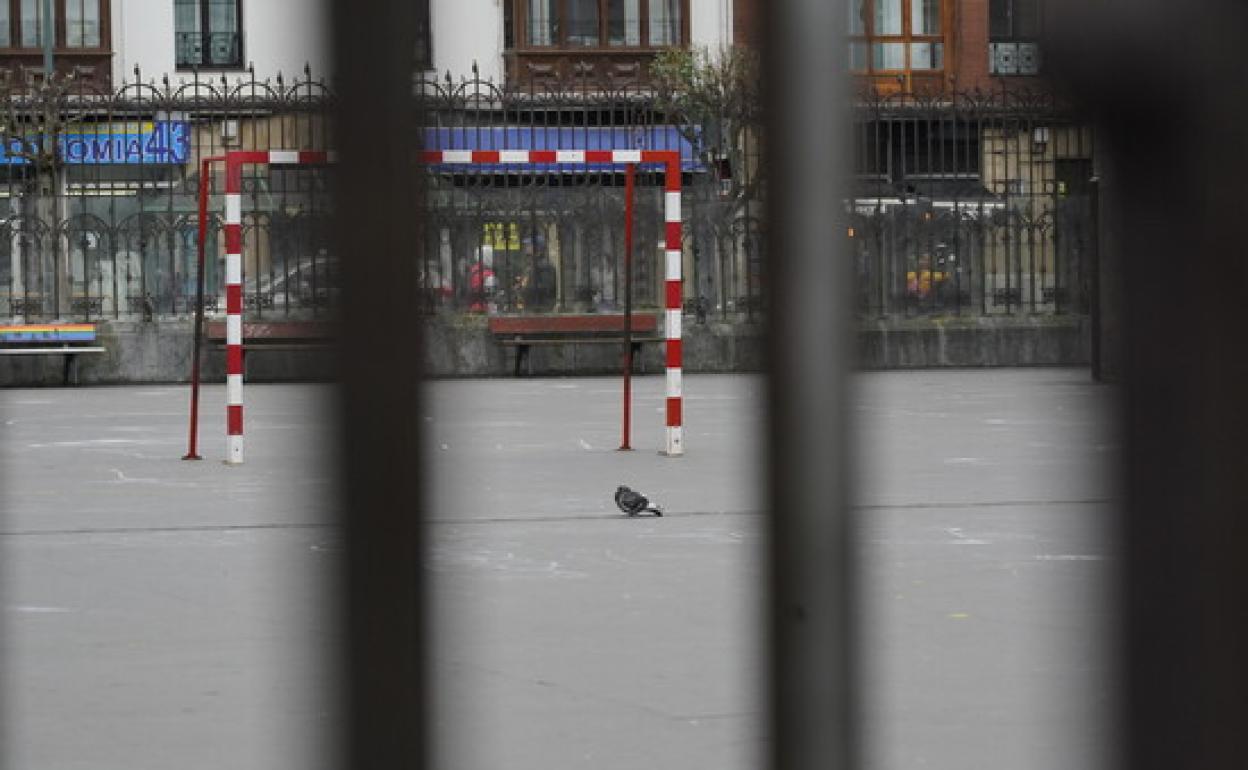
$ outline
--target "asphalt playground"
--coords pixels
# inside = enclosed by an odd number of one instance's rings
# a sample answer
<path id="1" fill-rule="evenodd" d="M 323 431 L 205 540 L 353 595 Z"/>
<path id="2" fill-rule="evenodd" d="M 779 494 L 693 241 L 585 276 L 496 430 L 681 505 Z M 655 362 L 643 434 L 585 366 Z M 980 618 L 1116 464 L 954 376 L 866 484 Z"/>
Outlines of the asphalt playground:
<path id="1" fill-rule="evenodd" d="M 687 376 L 685 457 L 662 457 L 662 377 L 636 379 L 632 452 L 620 452 L 620 382 L 609 378 L 439 381 L 428 386 L 422 414 L 427 438 L 434 628 L 435 755 L 441 768 L 762 768 L 768 738 L 762 710 L 764 459 L 760 453 L 765 381 L 753 376 Z M 205 390 L 200 462 L 185 462 L 188 393 L 185 387 L 0 390 L 0 675 L 3 679 L 0 768 L 167 770 L 326 767 L 338 718 L 326 653 L 337 638 L 329 584 L 338 551 L 334 520 L 332 385 L 247 386 L 247 463 L 224 466 L 224 388 Z M 1115 395 L 1079 369 L 865 372 L 855 378 L 854 502 L 859 536 L 859 687 L 864 765 L 873 770 L 1095 768 L 1105 764 L 1113 670 L 1103 645 L 1110 617 L 1115 439 L 1108 427 Z M 621 517 L 610 498 L 619 483 L 640 489 L 665 507 L 663 518 Z"/>

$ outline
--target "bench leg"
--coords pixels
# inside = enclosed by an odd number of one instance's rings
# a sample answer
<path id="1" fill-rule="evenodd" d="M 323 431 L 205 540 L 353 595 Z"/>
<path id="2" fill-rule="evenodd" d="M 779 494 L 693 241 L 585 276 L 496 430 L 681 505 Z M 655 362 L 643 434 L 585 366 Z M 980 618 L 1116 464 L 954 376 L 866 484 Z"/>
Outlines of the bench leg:
<path id="1" fill-rule="evenodd" d="M 518 378 L 521 374 L 522 362 L 527 362 L 528 356 L 528 345 L 517 345 L 514 370 L 514 376 Z"/>
<path id="2" fill-rule="evenodd" d="M 77 385 L 76 355 L 68 352 L 65 356 L 63 375 L 63 386 L 67 387 L 73 384 Z"/>

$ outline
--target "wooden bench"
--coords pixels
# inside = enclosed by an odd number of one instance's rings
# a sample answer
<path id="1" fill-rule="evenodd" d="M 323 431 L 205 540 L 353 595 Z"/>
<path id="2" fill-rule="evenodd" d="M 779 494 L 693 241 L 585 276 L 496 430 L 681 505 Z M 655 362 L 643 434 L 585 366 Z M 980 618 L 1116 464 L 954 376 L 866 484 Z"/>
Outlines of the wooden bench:
<path id="1" fill-rule="evenodd" d="M 95 324 L 80 323 L 76 324 L 32 324 L 0 326 L 0 355 L 59 355 L 65 357 L 63 384 L 68 385 L 77 383 L 77 357 L 82 354 L 96 354 L 106 352 L 106 348 L 94 344 L 98 338 Z"/>
<path id="2" fill-rule="evenodd" d="M 280 322 L 264 322 L 244 323 L 242 331 L 243 351 L 268 350 L 303 350 L 328 347 L 331 343 L 333 336 L 332 324 L 325 322 L 303 321 L 284 321 Z M 205 324 L 205 337 L 219 348 L 225 348 L 225 322 L 215 321 Z"/>
<path id="3" fill-rule="evenodd" d="M 539 345 L 624 344 L 624 318 L 623 314 L 590 314 L 586 315 L 551 315 L 497 316 L 489 318 L 488 329 L 502 346 L 514 347 L 516 351 L 514 371 L 515 376 L 520 376 L 523 365 L 527 363 L 530 347 Z M 641 360 L 638 354 L 641 344 L 664 341 L 658 334 L 658 317 L 649 313 L 632 315 L 632 351 L 634 360 Z M 531 375 L 531 363 L 528 368 Z"/>

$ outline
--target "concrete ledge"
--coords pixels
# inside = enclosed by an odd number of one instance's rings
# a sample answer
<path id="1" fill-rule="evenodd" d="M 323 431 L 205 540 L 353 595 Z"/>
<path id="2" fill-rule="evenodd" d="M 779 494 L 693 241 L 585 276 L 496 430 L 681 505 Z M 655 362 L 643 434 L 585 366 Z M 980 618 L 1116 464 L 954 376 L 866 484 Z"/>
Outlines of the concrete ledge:
<path id="1" fill-rule="evenodd" d="M 1090 362 L 1090 324 L 1082 317 L 1018 316 L 1014 317 L 951 319 L 886 319 L 860 322 L 857 340 L 860 367 L 867 369 L 1016 366 L 1083 366 Z M 99 343 L 107 353 L 81 357 L 77 368 L 79 385 L 189 381 L 193 324 L 188 320 L 164 320 L 153 322 L 99 322 Z M 431 377 L 512 377 L 514 349 L 500 345 L 487 328 L 487 317 L 446 315 L 425 320 L 425 363 Z M 686 318 L 683 349 L 685 370 L 692 373 L 759 371 L 764 367 L 764 329 L 763 324 L 711 322 L 699 325 Z M 330 380 L 335 372 L 333 350 L 303 350 L 251 350 L 246 355 L 247 380 L 255 382 Z M 620 371 L 622 351 L 612 345 L 565 345 L 534 346 L 529 355 L 534 376 L 612 374 Z M 0 356 L 0 386 L 55 386 L 61 384 L 64 369 L 61 356 Z M 204 346 L 203 377 L 208 382 L 224 381 L 224 353 L 208 342 Z M 644 344 L 639 365 L 651 374 L 664 371 L 663 344 Z M 404 355 L 399 338 L 393 355 Z"/>
<path id="2" fill-rule="evenodd" d="M 1011 316 L 1005 317 L 928 319 L 888 319 L 861 322 L 858 337 L 859 367 L 866 369 L 1019 366 L 1063 366 L 1086 365 L 1090 360 L 1090 325 L 1086 318 L 1074 316 Z"/>
<path id="3" fill-rule="evenodd" d="M 99 322 L 97 344 L 107 349 L 104 354 L 80 357 L 78 364 L 78 384 L 83 385 L 124 384 L 146 382 L 186 382 L 190 379 L 193 333 L 193 322 L 179 319 L 150 322 Z M 331 353 L 325 350 L 248 351 L 245 362 L 248 380 L 256 382 L 303 381 L 325 380 L 332 377 L 334 369 Z M 56 386 L 62 383 L 63 361 L 62 356 L 28 356 L 24 357 L 3 357 L 21 360 L 0 360 L 0 386 Z M 224 382 L 224 352 L 204 339 L 201 376 L 205 382 Z"/>

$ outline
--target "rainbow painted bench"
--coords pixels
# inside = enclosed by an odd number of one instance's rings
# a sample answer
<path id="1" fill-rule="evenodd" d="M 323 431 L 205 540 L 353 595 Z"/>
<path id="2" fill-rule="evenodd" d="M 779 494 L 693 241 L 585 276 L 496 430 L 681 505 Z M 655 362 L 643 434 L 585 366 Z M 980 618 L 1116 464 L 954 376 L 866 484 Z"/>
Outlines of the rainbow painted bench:
<path id="1" fill-rule="evenodd" d="M 68 324 L 40 324 L 0 325 L 0 355 L 59 355 L 65 357 L 64 384 L 69 385 L 77 382 L 77 356 L 84 354 L 106 353 L 106 348 L 95 344 L 97 340 L 96 325 L 88 323 L 72 323 Z"/>

